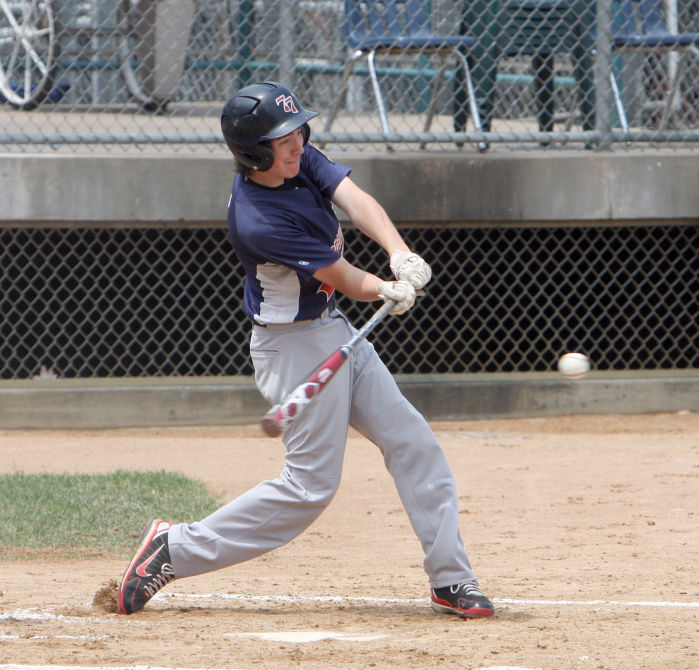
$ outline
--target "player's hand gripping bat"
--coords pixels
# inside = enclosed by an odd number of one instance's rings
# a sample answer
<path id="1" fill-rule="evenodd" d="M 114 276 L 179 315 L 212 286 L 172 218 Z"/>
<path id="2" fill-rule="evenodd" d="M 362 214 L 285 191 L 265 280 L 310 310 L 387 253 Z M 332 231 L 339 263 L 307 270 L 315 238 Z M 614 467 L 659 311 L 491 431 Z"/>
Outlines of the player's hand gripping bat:
<path id="1" fill-rule="evenodd" d="M 387 300 L 349 341 L 336 350 L 322 362 L 300 383 L 290 392 L 261 419 L 261 425 L 264 432 L 271 437 L 276 437 L 306 409 L 316 397 L 327 385 L 353 352 L 357 346 L 368 334 L 396 305 L 395 301 Z"/>

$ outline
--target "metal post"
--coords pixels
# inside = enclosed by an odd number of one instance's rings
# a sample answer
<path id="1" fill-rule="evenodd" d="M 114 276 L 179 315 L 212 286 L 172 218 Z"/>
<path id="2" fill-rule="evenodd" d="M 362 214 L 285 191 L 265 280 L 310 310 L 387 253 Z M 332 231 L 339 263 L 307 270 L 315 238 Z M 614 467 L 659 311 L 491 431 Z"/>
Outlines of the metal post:
<path id="1" fill-rule="evenodd" d="M 104 73 L 98 68 L 94 68 L 90 75 L 91 100 L 93 104 L 100 104 L 109 100 L 110 96 L 106 90 Z M 109 5 L 114 3 L 108 3 L 101 0 L 94 5 L 94 15 L 93 19 L 95 28 L 105 25 L 111 25 L 109 21 L 113 21 L 113 13 L 110 15 L 111 10 Z M 106 51 L 105 44 L 111 44 L 113 40 L 103 35 L 98 35 L 96 30 L 95 33 L 90 39 L 90 46 L 94 53 L 96 62 L 102 60 Z"/>
<path id="2" fill-rule="evenodd" d="M 666 23 L 669 31 L 674 34 L 679 33 L 679 24 L 677 0 L 665 0 Z M 679 67 L 679 53 L 676 51 L 672 51 L 667 55 L 668 63 L 668 80 L 674 84 L 678 75 Z M 675 100 L 669 100 L 670 104 L 667 109 L 671 112 L 678 111 L 681 105 L 680 97 Z M 673 86 L 667 95 L 674 95 L 676 88 Z"/>
<path id="3" fill-rule="evenodd" d="M 595 81 L 596 95 L 596 130 L 599 136 L 598 150 L 609 150 L 612 140 L 611 131 L 612 103 L 611 99 L 612 49 L 611 31 L 612 27 L 612 0 L 597 0 L 597 11 L 596 24 L 597 28 L 596 45 Z"/>
<path id="4" fill-rule="evenodd" d="M 252 59 L 252 34 L 254 18 L 254 4 L 252 0 L 241 0 L 238 9 L 238 53 L 243 65 L 239 70 L 238 75 L 238 86 L 241 88 L 247 85 L 250 81 L 252 76 L 250 67 L 246 64 Z"/>
<path id="5" fill-rule="evenodd" d="M 289 87 L 293 88 L 294 84 L 293 77 L 295 60 L 294 39 L 294 22 L 296 18 L 296 2 L 291 0 L 278 3 L 280 11 L 279 16 L 279 81 Z"/>

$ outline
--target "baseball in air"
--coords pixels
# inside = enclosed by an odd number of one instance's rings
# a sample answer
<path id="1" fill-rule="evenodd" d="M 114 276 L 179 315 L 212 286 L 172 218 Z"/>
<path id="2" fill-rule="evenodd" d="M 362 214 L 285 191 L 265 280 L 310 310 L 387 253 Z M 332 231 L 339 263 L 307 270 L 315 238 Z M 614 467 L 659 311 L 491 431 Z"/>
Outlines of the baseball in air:
<path id="1" fill-rule="evenodd" d="M 581 353 L 576 352 L 574 353 L 567 353 L 560 357 L 558 361 L 558 369 L 561 374 L 570 379 L 577 379 L 582 377 L 590 371 L 591 367 L 589 358 L 585 355 Z"/>

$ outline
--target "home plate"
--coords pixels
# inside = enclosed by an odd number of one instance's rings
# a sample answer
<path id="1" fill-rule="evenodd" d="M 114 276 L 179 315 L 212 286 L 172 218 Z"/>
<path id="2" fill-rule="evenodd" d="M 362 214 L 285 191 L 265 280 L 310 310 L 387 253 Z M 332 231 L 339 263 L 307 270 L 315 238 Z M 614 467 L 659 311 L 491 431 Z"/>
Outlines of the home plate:
<path id="1" fill-rule="evenodd" d="M 381 634 L 343 633 L 328 631 L 277 631 L 270 632 L 226 634 L 226 637 L 254 637 L 260 639 L 281 642 L 288 642 L 299 643 L 314 642 L 329 639 L 345 641 L 364 642 L 373 641 L 389 637 L 389 635 Z"/>

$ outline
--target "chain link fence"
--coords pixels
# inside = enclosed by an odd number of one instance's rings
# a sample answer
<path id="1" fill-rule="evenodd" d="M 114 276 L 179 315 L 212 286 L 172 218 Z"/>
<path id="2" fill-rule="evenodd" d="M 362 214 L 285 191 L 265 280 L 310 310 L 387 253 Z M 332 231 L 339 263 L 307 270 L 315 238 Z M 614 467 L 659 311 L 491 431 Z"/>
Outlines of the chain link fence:
<path id="1" fill-rule="evenodd" d="M 454 373 L 547 371 L 554 369 L 557 358 L 566 351 L 585 351 L 597 370 L 646 370 L 699 368 L 699 226 L 590 226 L 565 227 L 409 227 L 401 230 L 411 246 L 431 260 L 435 275 L 424 298 L 407 314 L 382 322 L 370 338 L 393 373 Z M 0 379 L 59 378 L 252 375 L 247 342 L 251 325 L 242 308 L 242 273 L 224 228 L 93 228 L 20 227 L 0 229 Z M 346 231 L 347 260 L 387 278 L 387 264 L 384 251 L 351 228 Z M 358 326 L 376 310 L 375 303 L 358 303 L 340 296 L 339 305 Z"/>
<path id="2" fill-rule="evenodd" d="M 221 151 L 219 117 L 223 102 L 241 86 L 270 78 L 289 84 L 308 106 L 322 113 L 313 129 L 316 140 L 340 149 L 374 150 L 384 142 L 396 149 L 456 149 L 466 144 L 504 148 L 607 146 L 614 141 L 624 147 L 668 146 L 695 149 L 699 138 L 699 3 L 695 0 L 433 0 L 429 2 L 343 2 L 336 0 L 46 0 L 3 0 L 0 4 L 0 147 L 14 151 L 115 151 L 124 146 L 142 150 Z M 385 32 L 424 30 L 400 47 L 377 51 L 376 59 L 356 58 L 346 82 L 342 79 L 351 54 L 368 54 L 361 42 L 378 27 Z M 422 39 L 427 26 L 436 36 L 467 39 L 459 50 L 469 65 L 467 73 L 453 50 L 434 53 Z M 429 26 L 419 25 L 424 7 Z M 328 112 L 337 102 L 337 114 L 332 120 Z M 470 88 L 477 107 L 468 106 Z"/>

